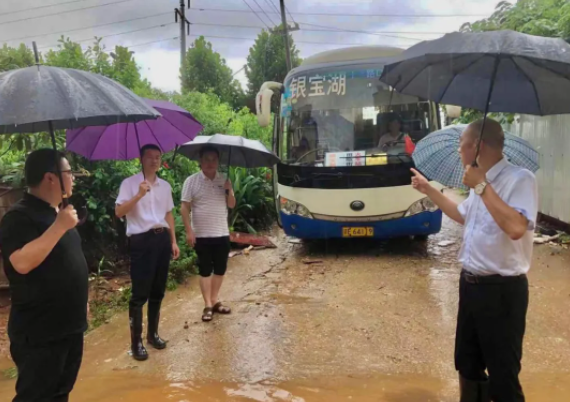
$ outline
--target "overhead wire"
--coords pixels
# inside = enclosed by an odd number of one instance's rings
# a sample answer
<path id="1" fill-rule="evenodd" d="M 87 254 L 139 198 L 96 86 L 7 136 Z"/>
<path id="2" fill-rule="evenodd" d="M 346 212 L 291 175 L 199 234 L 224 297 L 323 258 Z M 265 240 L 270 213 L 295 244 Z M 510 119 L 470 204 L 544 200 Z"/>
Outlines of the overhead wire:
<path id="1" fill-rule="evenodd" d="M 249 4 L 246 0 L 242 0 L 247 6 L 256 16 L 267 28 L 268 29 L 272 29 L 266 23 L 259 15 Z"/>
<path id="2" fill-rule="evenodd" d="M 79 8 L 73 10 L 61 11 L 56 13 L 50 14 L 45 14 L 37 16 L 8 21 L 4 21 L 0 22 L 1 25 L 5 25 L 20 22 L 38 19 L 44 18 L 52 16 L 57 16 L 70 13 L 91 9 L 112 5 L 115 5 L 130 2 L 135 0 L 122 0 L 118 1 L 112 2 L 87 7 Z"/>
<path id="3" fill-rule="evenodd" d="M 73 0 L 71 1 L 66 2 L 51 4 L 52 5 L 34 6 L 33 9 L 34 11 L 40 9 L 58 6 L 86 1 L 88 0 Z M 20 13 L 23 12 L 28 12 L 30 11 L 29 7 L 28 9 L 22 9 L 20 10 L 3 13 L 0 14 L 0 18 L 2 16 Z"/>
<path id="4" fill-rule="evenodd" d="M 488 14 L 360 14 L 348 13 L 344 14 L 336 13 L 324 13 L 301 12 L 297 13 L 291 13 L 292 15 L 313 16 L 353 17 L 374 17 L 397 18 L 438 18 L 481 17 L 488 17 Z M 231 12 L 238 13 L 251 13 L 247 10 L 225 9 L 216 9 L 200 7 L 198 8 L 192 8 L 192 10 L 199 11 Z"/>
<path id="5" fill-rule="evenodd" d="M 257 6 L 263 13 L 270 22 L 270 24 L 275 25 L 275 23 L 273 21 L 265 11 L 259 4 L 257 0 L 253 0 Z"/>
<path id="6" fill-rule="evenodd" d="M 173 13 L 169 12 L 165 13 L 156 14 L 149 16 L 134 18 L 113 22 L 95 25 L 73 29 L 55 32 L 47 32 L 39 34 L 34 35 L 30 35 L 25 37 L 14 38 L 5 40 L 4 43 L 33 38 L 44 36 L 60 34 L 67 34 L 71 32 L 75 32 L 89 29 L 102 27 L 111 25 L 140 20 L 162 16 L 169 15 L 169 16 Z"/>

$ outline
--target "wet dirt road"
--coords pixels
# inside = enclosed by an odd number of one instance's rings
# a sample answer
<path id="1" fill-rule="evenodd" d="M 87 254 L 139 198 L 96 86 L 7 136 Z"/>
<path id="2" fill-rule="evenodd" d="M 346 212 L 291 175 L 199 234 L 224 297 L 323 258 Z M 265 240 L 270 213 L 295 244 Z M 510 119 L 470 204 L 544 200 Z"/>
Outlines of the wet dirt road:
<path id="1" fill-rule="evenodd" d="M 200 322 L 202 303 L 196 279 L 166 297 L 160 334 L 171 342 L 165 351 L 150 350 L 148 362 L 137 363 L 127 355 L 129 340 L 126 314 L 119 314 L 111 322 L 88 335 L 84 363 L 73 395 L 72 401 L 178 402 L 241 401 L 277 402 L 287 401 L 457 402 L 456 374 L 452 365 L 459 266 L 455 262 L 460 228 L 446 220 L 443 231 L 425 243 L 403 240 L 384 243 L 357 241 L 290 245 L 281 235 L 277 236 L 278 249 L 257 251 L 250 255 L 232 258 L 222 297 L 235 309 L 231 317 L 216 316 L 212 323 Z M 547 246 L 537 246 L 530 275 L 531 291 L 522 379 L 529 402 L 570 402 L 570 254 Z M 0 401 L 9 401 L 13 395 L 14 380 L 0 379 Z M 437 246 L 443 240 L 456 241 L 447 247 Z M 304 264 L 306 258 L 323 263 Z"/>

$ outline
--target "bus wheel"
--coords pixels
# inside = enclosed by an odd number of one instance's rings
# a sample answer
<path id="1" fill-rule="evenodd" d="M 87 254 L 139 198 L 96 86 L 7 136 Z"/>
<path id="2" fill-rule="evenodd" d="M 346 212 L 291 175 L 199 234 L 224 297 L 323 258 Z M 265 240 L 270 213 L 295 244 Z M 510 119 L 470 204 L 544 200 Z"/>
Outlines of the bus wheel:
<path id="1" fill-rule="evenodd" d="M 422 242 L 426 242 L 428 239 L 428 235 L 415 235 L 414 238 L 415 241 Z"/>

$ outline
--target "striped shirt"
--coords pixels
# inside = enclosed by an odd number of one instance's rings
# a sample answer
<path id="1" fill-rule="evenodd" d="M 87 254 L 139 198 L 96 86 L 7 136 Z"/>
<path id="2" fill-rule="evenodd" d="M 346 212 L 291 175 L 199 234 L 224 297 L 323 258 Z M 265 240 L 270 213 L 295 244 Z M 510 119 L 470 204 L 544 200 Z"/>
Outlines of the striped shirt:
<path id="1" fill-rule="evenodd" d="M 229 236 L 227 199 L 224 187 L 226 179 L 217 173 L 215 178 L 211 180 L 201 171 L 187 178 L 184 184 L 181 198 L 182 202 L 191 202 L 191 220 L 192 228 L 197 238 L 208 238 Z"/>

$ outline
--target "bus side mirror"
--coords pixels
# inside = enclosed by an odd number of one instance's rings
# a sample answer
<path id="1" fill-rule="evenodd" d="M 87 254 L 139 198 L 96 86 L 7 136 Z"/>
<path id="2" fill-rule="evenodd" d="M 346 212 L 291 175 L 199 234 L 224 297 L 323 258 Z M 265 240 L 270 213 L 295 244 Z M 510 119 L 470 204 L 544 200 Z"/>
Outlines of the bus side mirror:
<path id="1" fill-rule="evenodd" d="M 264 83 L 257 94 L 255 103 L 256 107 L 256 114 L 258 119 L 258 123 L 261 127 L 265 127 L 269 125 L 271 118 L 271 100 L 274 94 L 274 90 L 280 90 L 284 86 L 280 83 L 274 82 L 269 81 Z"/>

